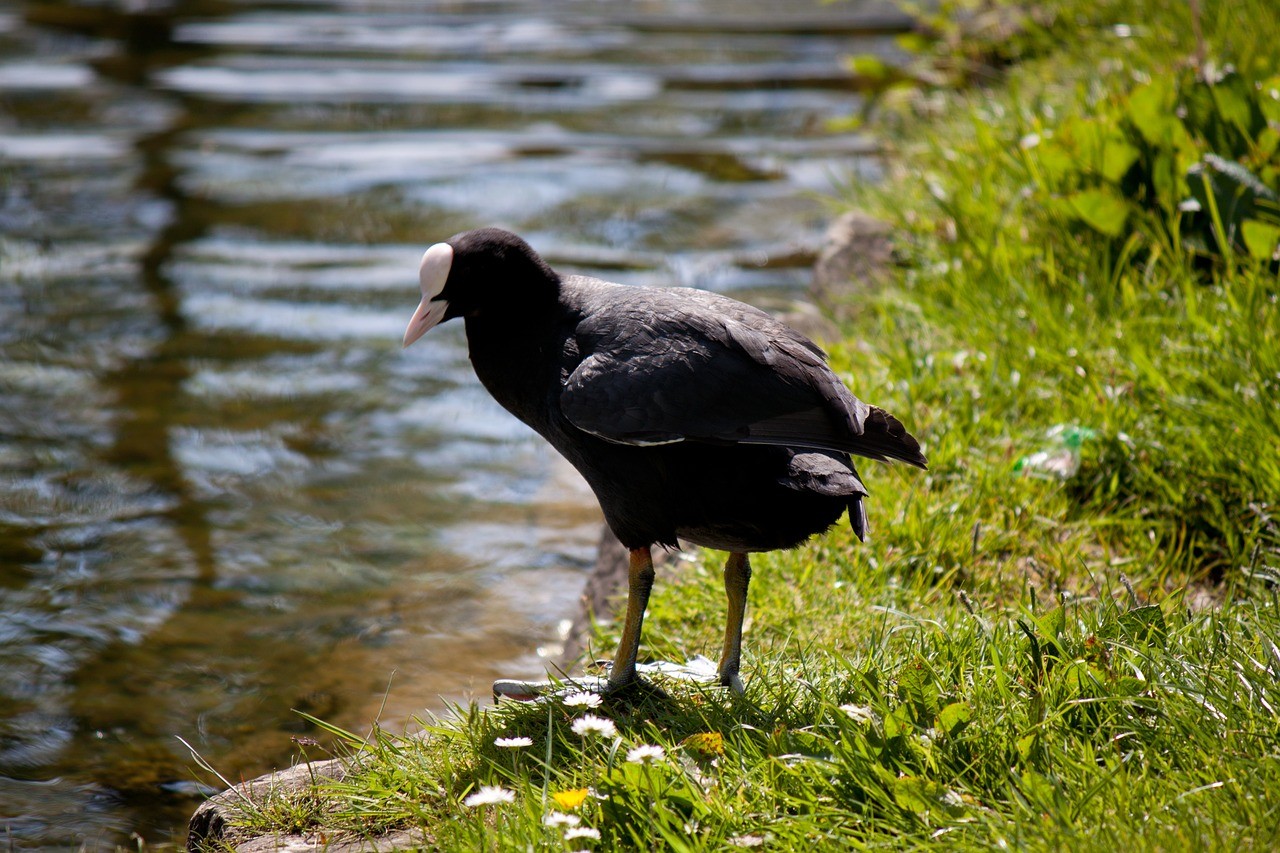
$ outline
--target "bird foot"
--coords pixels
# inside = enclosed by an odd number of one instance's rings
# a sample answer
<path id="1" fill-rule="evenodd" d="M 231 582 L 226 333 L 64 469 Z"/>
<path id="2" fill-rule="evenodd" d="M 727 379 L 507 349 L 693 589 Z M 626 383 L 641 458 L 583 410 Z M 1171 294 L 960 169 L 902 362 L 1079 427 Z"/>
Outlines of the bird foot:
<path id="1" fill-rule="evenodd" d="M 722 676 L 719 680 L 721 685 L 728 688 L 733 692 L 740 695 L 745 694 L 745 687 L 739 674 L 734 673 L 726 678 Z"/>

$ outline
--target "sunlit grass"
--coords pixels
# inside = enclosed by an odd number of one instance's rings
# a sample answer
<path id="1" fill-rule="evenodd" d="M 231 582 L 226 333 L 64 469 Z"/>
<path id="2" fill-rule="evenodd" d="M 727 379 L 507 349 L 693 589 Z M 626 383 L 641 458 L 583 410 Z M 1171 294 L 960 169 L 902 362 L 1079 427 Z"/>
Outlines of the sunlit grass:
<path id="1" fill-rule="evenodd" d="M 1269 850 L 1280 846 L 1280 403 L 1280 325 L 1276 273 L 1269 264 L 1231 257 L 1207 264 L 1188 255 L 1166 223 L 1142 219 L 1124 240 L 1106 239 L 1058 216 L 1035 179 L 1035 147 L 1026 141 L 1115 93 L 1186 64 L 1195 51 L 1185 4 L 1173 0 L 1055 1 L 1063 48 L 1017 69 L 997 90 L 939 95 L 883 119 L 904 134 L 891 181 L 852 200 L 898 223 L 904 267 L 897 285 L 850 296 L 836 307 L 846 338 L 831 348 L 834 364 L 861 397 L 899 414 L 927 447 L 929 472 L 865 464 L 872 537 L 864 545 L 840 528 L 796 551 L 758 556 L 747 624 L 746 695 L 668 682 L 671 699 L 630 707 L 563 703 L 462 708 L 419 738 L 328 732 L 351 753 L 355 771 L 340 783 L 319 784 L 293 805 L 263 806 L 247 818 L 261 831 L 304 817 L 328 828 L 370 837 L 394 827 L 419 826 L 439 849 L 559 850 L 916 847 L 1040 850 Z M 725 608 L 718 555 L 698 555 L 661 572 L 646 626 L 644 653 L 657 659 L 716 653 Z M 1274 74 L 1280 66 L 1280 21 L 1264 0 L 1206 0 L 1203 24 L 1214 61 Z M 617 638 L 606 626 L 595 639 L 605 655 Z"/>
<path id="2" fill-rule="evenodd" d="M 1280 701 L 1280 651 L 1275 647 L 1276 603 L 1270 595 L 1194 613 L 1179 596 L 1135 607 L 1123 586 L 1098 596 L 1021 600 L 998 608 L 976 601 L 971 612 L 937 594 L 920 578 L 896 584 L 873 572 L 816 587 L 803 601 L 812 624 L 843 624 L 845 641 L 828 645 L 779 632 L 770 595 L 758 608 L 747 696 L 667 683 L 673 699 L 629 709 L 509 704 L 485 711 L 460 708 L 460 718 L 420 739 L 346 737 L 357 753 L 355 777 L 320 789 L 331 802 L 324 825 L 370 835 L 407 823 L 425 826 L 434 845 L 444 849 L 584 849 L 600 833 L 599 849 L 723 849 L 760 842 L 775 850 L 808 845 L 916 846 L 941 837 L 959 848 L 1008 844 L 1018 849 L 1116 849 L 1120 844 L 1169 849 L 1271 849 L 1280 839 L 1280 722 L 1273 710 Z M 663 595 L 651 621 L 669 639 L 705 622 L 712 585 L 693 579 Z M 616 732 L 575 731 L 574 722 L 598 714 L 616 724 Z M 527 738 L 528 746 L 498 746 L 497 740 Z M 787 584 L 785 574 L 765 581 L 770 591 Z M 763 568 L 784 574 L 789 557 Z M 689 646 L 712 641 L 697 630 Z"/>

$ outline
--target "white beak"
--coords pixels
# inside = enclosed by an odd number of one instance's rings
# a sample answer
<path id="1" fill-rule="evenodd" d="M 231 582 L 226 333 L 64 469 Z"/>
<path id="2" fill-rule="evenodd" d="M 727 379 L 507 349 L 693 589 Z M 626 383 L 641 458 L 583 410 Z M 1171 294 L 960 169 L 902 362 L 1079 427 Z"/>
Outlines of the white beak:
<path id="1" fill-rule="evenodd" d="M 420 265 L 419 276 L 422 298 L 406 329 L 403 340 L 403 346 L 408 347 L 442 320 L 448 308 L 448 301 L 438 298 L 447 282 L 453 259 L 453 248 L 447 243 L 436 243 L 426 250 Z"/>

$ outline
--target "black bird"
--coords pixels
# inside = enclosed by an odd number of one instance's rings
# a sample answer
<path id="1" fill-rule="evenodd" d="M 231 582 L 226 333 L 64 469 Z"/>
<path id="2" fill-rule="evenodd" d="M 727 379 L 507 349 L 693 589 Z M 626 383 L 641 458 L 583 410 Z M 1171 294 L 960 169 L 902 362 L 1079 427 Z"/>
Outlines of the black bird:
<path id="1" fill-rule="evenodd" d="M 438 323 L 464 317 L 471 361 L 481 382 L 501 405 L 545 438 L 581 473 L 595 493 L 610 528 L 629 552 L 629 595 L 624 629 L 606 689 L 609 693 L 637 682 L 636 664 L 642 623 L 654 577 L 650 547 L 688 543 L 730 552 L 723 572 L 729 615 L 719 669 L 720 683 L 741 692 L 740 665 L 741 636 L 750 575 L 748 553 L 793 547 L 834 524 L 847 509 L 854 534 L 866 536 L 865 489 L 849 455 L 927 466 L 918 444 L 895 417 L 854 397 L 827 366 L 824 352 L 812 341 L 761 311 L 730 298 L 695 289 L 624 286 L 582 276 L 558 274 L 520 237 L 497 228 L 463 232 L 426 250 L 420 268 L 421 301 L 403 337 L 406 348 Z"/>

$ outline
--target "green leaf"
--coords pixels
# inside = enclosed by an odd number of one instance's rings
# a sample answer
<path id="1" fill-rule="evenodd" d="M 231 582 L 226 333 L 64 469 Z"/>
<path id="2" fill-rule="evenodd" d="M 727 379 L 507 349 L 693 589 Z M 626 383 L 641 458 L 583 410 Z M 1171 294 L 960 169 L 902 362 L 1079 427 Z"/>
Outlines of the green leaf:
<path id="1" fill-rule="evenodd" d="M 1238 75 L 1231 75 L 1212 88 L 1212 94 L 1220 115 L 1240 129 L 1247 132 L 1250 124 L 1250 111 L 1247 96 L 1241 89 L 1239 85 L 1231 85 L 1243 81 Z"/>
<path id="2" fill-rule="evenodd" d="M 1058 682 L 1071 699 L 1083 696 L 1090 696 L 1094 694 L 1094 687 L 1099 680 L 1098 675 L 1088 663 L 1083 661 L 1073 661 L 1072 663 L 1058 671 Z"/>
<path id="3" fill-rule="evenodd" d="M 1180 124 L 1174 114 L 1173 107 L 1174 100 L 1172 91 L 1163 80 L 1157 80 L 1135 90 L 1129 98 L 1128 115 L 1130 120 L 1147 143 L 1154 147 L 1168 143 L 1176 125 Z"/>
<path id="4" fill-rule="evenodd" d="M 893 780 L 890 785 L 895 802 L 899 807 L 920 817 L 928 817 L 931 813 L 938 812 L 955 817 L 961 817 L 965 811 L 963 801 L 939 782 L 917 776 L 903 776 Z"/>
<path id="5" fill-rule="evenodd" d="M 1052 609 L 1036 620 L 1038 626 L 1045 637 L 1055 641 L 1060 638 L 1066 624 L 1066 617 L 1064 609 L 1060 606 Z"/>
<path id="6" fill-rule="evenodd" d="M 1107 138 L 1104 143 L 1100 171 L 1104 178 L 1114 183 L 1119 183 L 1138 159 L 1140 155 L 1140 151 L 1118 134 Z"/>
<path id="7" fill-rule="evenodd" d="M 884 731 L 886 739 L 890 739 L 914 732 L 914 726 L 910 706 L 904 703 L 896 708 L 884 718 Z"/>
<path id="8" fill-rule="evenodd" d="M 1047 777 L 1032 770 L 1026 770 L 1021 773 L 1019 788 L 1023 795 L 1036 812 L 1048 814 L 1056 814 L 1061 807 L 1058 786 Z"/>
<path id="9" fill-rule="evenodd" d="M 1262 160 L 1270 160 L 1280 148 L 1280 134 L 1273 127 L 1268 127 L 1260 132 L 1256 140 L 1257 153 Z"/>
<path id="10" fill-rule="evenodd" d="M 1189 190 L 1183 176 L 1186 169 L 1179 168 L 1175 152 L 1162 149 L 1152 157 L 1151 170 L 1151 180 L 1156 192 L 1158 201 L 1170 216 L 1188 194 Z"/>
<path id="11" fill-rule="evenodd" d="M 1255 98 L 1255 93 L 1242 76 L 1235 72 L 1229 72 L 1217 81 L 1212 83 L 1197 79 L 1183 86 L 1180 93 L 1185 125 L 1192 134 L 1204 140 L 1209 150 L 1224 158 L 1237 159 L 1249 154 L 1250 140 L 1267 124 Z"/>
<path id="12" fill-rule="evenodd" d="M 1259 108 L 1265 119 L 1271 122 L 1280 122 L 1280 74 L 1262 81 L 1259 85 Z"/>
<path id="13" fill-rule="evenodd" d="M 917 777 L 906 776 L 895 779 L 892 787 L 894 799 L 898 806 L 917 815 L 924 815 L 928 813 L 932 804 L 933 797 L 931 788 L 936 784 Z"/>
<path id="14" fill-rule="evenodd" d="M 1255 219 L 1247 219 L 1241 223 L 1241 234 L 1246 247 L 1251 256 L 1260 260 L 1270 260 L 1274 258 L 1280 241 L 1280 227 L 1272 224 L 1259 221 Z"/>
<path id="15" fill-rule="evenodd" d="M 1087 225 L 1105 236 L 1119 237 L 1123 232 L 1129 209 L 1125 200 L 1112 190 L 1101 188 L 1095 188 L 1078 192 L 1067 197 L 1067 201 L 1073 213 Z"/>
<path id="16" fill-rule="evenodd" d="M 1018 739 L 1015 743 L 1015 747 L 1020 757 L 1024 761 L 1029 760 L 1036 747 L 1038 735 L 1033 732 Z"/>
<path id="17" fill-rule="evenodd" d="M 917 715 L 916 719 L 930 720 L 937 710 L 939 689 L 928 661 L 918 656 L 902 668 L 898 674 L 898 693 L 900 698 L 913 705 Z"/>
<path id="18" fill-rule="evenodd" d="M 1122 614 L 1116 622 L 1115 628 L 1118 635 L 1131 641 L 1152 645 L 1163 646 L 1167 635 L 1167 627 L 1159 605 L 1148 605 L 1129 610 Z"/>
<path id="19" fill-rule="evenodd" d="M 938 728 L 950 735 L 956 734 L 965 727 L 972 717 L 972 711 L 970 705 L 962 701 L 949 704 L 938 713 Z"/>
<path id="20" fill-rule="evenodd" d="M 1096 171 L 1100 169 L 1106 132 L 1098 119 L 1087 118 L 1077 120 L 1063 127 L 1062 138 L 1073 147 L 1081 169 Z"/>
<path id="21" fill-rule="evenodd" d="M 1132 697 L 1141 695 L 1147 688 L 1147 684 L 1140 679 L 1130 676 L 1123 676 L 1116 679 L 1112 686 L 1112 694 L 1118 696 Z"/>
<path id="22" fill-rule="evenodd" d="M 1232 125 L 1246 138 L 1251 138 L 1265 125 L 1265 121 L 1255 103 L 1256 94 L 1251 85 L 1242 74 L 1233 72 L 1226 75 L 1212 87 L 1212 95 L 1221 119 Z M 1241 155 L 1244 151 L 1232 152 Z"/>
<path id="23" fill-rule="evenodd" d="M 1074 155 L 1055 139 L 1045 142 L 1030 152 L 1035 161 L 1039 163 L 1041 171 L 1045 178 L 1050 190 L 1057 189 L 1064 179 L 1078 171 L 1078 166 Z"/>

